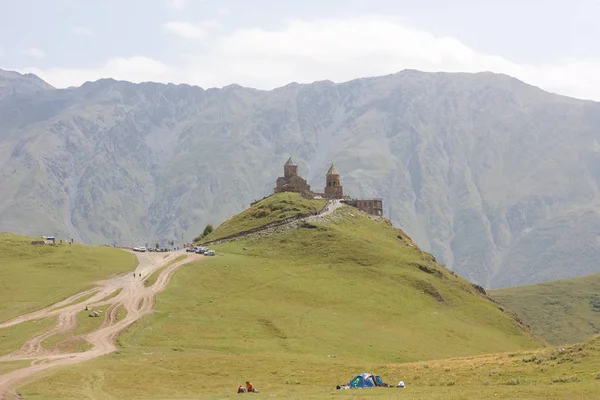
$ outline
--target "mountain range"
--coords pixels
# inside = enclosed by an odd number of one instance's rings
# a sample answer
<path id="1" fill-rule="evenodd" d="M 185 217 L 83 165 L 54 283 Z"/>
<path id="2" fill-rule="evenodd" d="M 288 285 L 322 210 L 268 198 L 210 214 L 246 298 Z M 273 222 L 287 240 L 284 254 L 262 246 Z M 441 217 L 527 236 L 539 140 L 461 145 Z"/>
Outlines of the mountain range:
<path id="1" fill-rule="evenodd" d="M 207 223 L 217 224 L 247 207 L 250 202 L 271 193 L 289 155 L 316 192 L 323 188 L 328 165 L 335 161 L 346 193 L 359 198 L 383 197 L 385 215 L 442 263 L 475 283 L 494 288 L 581 276 L 600 271 L 600 190 L 600 104 L 552 94 L 502 74 L 430 73 L 408 70 L 387 76 L 360 79 L 338 84 L 327 81 L 304 84 L 293 83 L 268 92 L 234 85 L 206 90 L 195 86 L 151 83 L 136 84 L 106 79 L 58 90 L 35 76 L 0 70 L 0 229 L 37 236 L 46 234 L 90 243 L 130 245 L 168 241 L 187 242 L 199 234 Z"/>

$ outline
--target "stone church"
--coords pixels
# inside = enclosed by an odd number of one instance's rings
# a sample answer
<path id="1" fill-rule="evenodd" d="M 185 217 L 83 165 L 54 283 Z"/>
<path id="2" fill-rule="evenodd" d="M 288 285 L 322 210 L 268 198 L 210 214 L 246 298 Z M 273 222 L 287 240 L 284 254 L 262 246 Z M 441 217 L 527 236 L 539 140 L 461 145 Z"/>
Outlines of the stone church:
<path id="1" fill-rule="evenodd" d="M 311 189 L 306 180 L 298 175 L 298 166 L 290 157 L 284 165 L 284 176 L 277 178 L 274 193 L 287 192 L 296 192 L 308 196 L 312 195 Z"/>
<path id="2" fill-rule="evenodd" d="M 298 175 L 298 166 L 290 157 L 284 165 L 284 176 L 277 178 L 274 193 L 289 192 L 294 192 L 299 193 L 305 197 L 309 198 L 322 197 L 328 199 L 338 199 L 365 212 L 374 215 L 382 216 L 383 212 L 382 199 L 354 199 L 347 195 L 344 195 L 343 187 L 341 183 L 340 175 L 333 162 L 326 174 L 324 193 L 313 193 L 306 180 Z"/>

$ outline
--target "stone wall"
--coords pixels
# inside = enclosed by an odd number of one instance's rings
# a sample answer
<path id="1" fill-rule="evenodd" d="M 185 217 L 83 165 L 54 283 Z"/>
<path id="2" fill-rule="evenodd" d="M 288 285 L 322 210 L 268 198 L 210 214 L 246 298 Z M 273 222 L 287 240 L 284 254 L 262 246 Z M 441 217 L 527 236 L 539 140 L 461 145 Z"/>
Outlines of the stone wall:
<path id="1" fill-rule="evenodd" d="M 217 243 L 223 242 L 247 235 L 265 230 L 284 225 L 312 216 L 321 214 L 327 207 L 328 205 L 327 203 L 321 210 L 311 213 L 298 214 L 298 215 L 283 220 L 277 221 L 258 227 L 243 231 L 214 240 L 206 242 L 201 242 L 202 245 L 209 245 Z"/>
<path id="2" fill-rule="evenodd" d="M 383 215 L 382 199 L 368 199 L 364 200 L 360 199 L 352 199 L 346 202 L 347 204 L 357 208 L 362 211 L 366 212 L 372 215 L 381 216 Z"/>

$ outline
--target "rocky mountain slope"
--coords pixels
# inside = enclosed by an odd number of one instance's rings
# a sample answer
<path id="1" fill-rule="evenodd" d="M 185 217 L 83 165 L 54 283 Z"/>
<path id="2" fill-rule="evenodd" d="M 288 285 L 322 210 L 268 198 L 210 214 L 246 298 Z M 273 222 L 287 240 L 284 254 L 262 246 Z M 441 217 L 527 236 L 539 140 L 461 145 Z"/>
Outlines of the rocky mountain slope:
<path id="1" fill-rule="evenodd" d="M 385 214 L 441 262 L 467 278 L 491 288 L 585 275 L 598 271 L 600 219 L 598 212 L 600 169 L 600 104 L 550 94 L 506 76 L 488 73 L 474 74 L 425 73 L 407 70 L 397 74 L 342 83 L 318 82 L 308 85 L 293 84 L 268 92 L 235 86 L 207 90 L 186 85 L 140 84 L 102 80 L 59 91 L 43 85 L 31 92 L 22 78 L 11 81 L 0 100 L 0 229 L 36 235 L 54 234 L 94 243 L 134 244 L 164 240 L 190 241 L 207 223 L 217 224 L 248 206 L 249 202 L 270 193 L 287 157 L 293 154 L 301 173 L 315 189 L 321 189 L 329 162 L 335 161 L 346 192 L 357 197 L 383 197 Z"/>

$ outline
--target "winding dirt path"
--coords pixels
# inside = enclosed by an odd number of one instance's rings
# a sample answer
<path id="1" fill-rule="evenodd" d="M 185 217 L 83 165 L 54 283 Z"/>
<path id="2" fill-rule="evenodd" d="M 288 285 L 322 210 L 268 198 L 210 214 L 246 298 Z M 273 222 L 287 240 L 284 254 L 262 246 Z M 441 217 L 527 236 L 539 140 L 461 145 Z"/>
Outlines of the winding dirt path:
<path id="1" fill-rule="evenodd" d="M 309 221 L 316 221 L 323 217 L 327 216 L 331 214 L 336 210 L 341 207 L 345 205 L 345 204 L 341 202 L 342 201 L 335 199 L 337 200 L 328 200 L 325 209 L 317 215 L 313 216 L 306 217 L 304 220 Z"/>
<path id="2" fill-rule="evenodd" d="M 0 329 L 27 321 L 57 316 L 57 324 L 50 330 L 32 338 L 18 351 L 9 355 L 0 357 L 0 361 L 32 360 L 30 366 L 0 375 L 0 400 L 7 396 L 15 395 L 13 388 L 35 380 L 36 373 L 53 367 L 80 363 L 113 352 L 117 349 L 114 342 L 119 333 L 140 318 L 151 311 L 154 303 L 154 296 L 165 288 L 174 272 L 182 265 L 202 258 L 204 256 L 180 251 L 168 253 L 135 253 L 140 261 L 135 271 L 98 282 L 96 287 L 77 294 L 44 309 L 18 317 L 0 324 Z M 91 344 L 92 348 L 84 352 L 66 353 L 61 354 L 57 349 L 50 350 L 42 348 L 41 343 L 47 338 L 55 334 L 73 330 L 76 326 L 77 316 L 88 305 L 93 309 L 105 306 L 109 306 L 104 316 L 104 323 L 94 331 L 78 336 Z M 162 267 L 154 285 L 145 288 L 144 280 Z M 122 320 L 117 320 L 117 312 L 122 306 L 128 313 Z M 183 260 L 167 265 L 182 255 L 187 256 Z"/>

